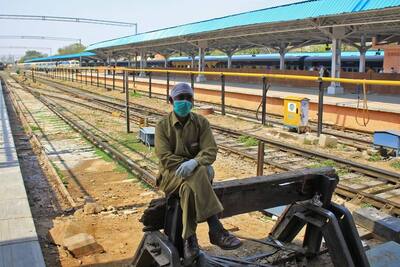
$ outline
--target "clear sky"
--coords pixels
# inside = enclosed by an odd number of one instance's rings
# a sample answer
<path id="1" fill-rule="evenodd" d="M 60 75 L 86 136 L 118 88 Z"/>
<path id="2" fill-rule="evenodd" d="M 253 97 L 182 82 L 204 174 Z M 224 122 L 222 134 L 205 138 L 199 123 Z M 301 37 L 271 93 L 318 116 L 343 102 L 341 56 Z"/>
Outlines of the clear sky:
<path id="1" fill-rule="evenodd" d="M 300 2 L 302 0 L 148 0 L 144 1 L 138 0 L 117 0 L 113 1 L 107 0 L 0 0 L 0 14 L 35 15 L 78 17 L 96 19 L 113 20 L 138 23 L 138 33 L 217 17 L 296 2 Z M 97 25 L 93 24 L 32 21 L 4 20 L 0 18 L 0 35 L 29 35 L 63 37 L 82 39 L 82 43 L 86 45 L 105 40 L 133 34 L 134 28 Z M 10 46 L 51 48 L 54 55 L 58 48 L 69 44 L 69 42 L 38 40 L 10 40 L 0 39 L 0 56 L 6 54 L 23 55 L 25 50 L 4 48 Z M 42 52 L 49 53 L 50 50 L 46 49 Z"/>

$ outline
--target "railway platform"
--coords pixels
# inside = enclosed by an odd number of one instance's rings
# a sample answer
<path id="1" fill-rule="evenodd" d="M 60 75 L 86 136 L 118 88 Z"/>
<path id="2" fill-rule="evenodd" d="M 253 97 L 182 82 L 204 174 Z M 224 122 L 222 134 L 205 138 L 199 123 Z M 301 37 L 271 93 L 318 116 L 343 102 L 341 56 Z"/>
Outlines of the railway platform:
<path id="1" fill-rule="evenodd" d="M 363 109 L 363 95 L 361 90 L 360 94 L 355 93 L 351 94 L 329 95 L 324 95 L 324 123 L 334 125 L 339 128 L 343 128 L 369 132 L 373 132 L 379 130 L 400 130 L 400 96 L 367 94 L 367 109 Z M 317 121 L 318 113 L 318 90 L 304 87 L 296 87 L 280 86 L 276 84 L 272 84 L 267 94 L 267 113 L 278 115 L 283 115 L 284 97 L 289 96 L 293 96 L 306 97 L 310 99 L 310 107 L 309 116 L 310 120 Z M 257 109 L 262 99 L 262 84 L 240 83 L 227 82 L 225 86 L 225 101 L 226 105 L 255 110 Z M 220 103 L 221 84 L 216 81 L 208 81 L 195 84 L 196 99 L 216 103 Z M 152 80 L 152 93 L 166 94 L 166 78 L 153 75 Z M 190 82 L 190 78 L 171 77 L 170 82 L 170 89 L 178 82 Z M 135 77 L 136 84 L 146 86 L 142 89 L 147 91 L 148 78 Z M 115 81 L 115 86 L 122 87 L 122 76 L 116 74 Z M 107 85 L 112 86 L 112 75 L 107 75 Z M 104 75 L 99 74 L 100 84 L 104 84 Z M 95 85 L 97 77 L 93 76 L 92 81 Z M 130 79 L 130 86 L 133 86 L 132 76 Z M 327 83 L 324 87 L 328 87 Z"/>
<path id="2" fill-rule="evenodd" d="M 28 200 L 13 139 L 4 98 L 4 91 L 0 83 L 0 175 L 0 267 L 21 267 L 25 266 L 40 267 L 44 267 L 45 265 Z"/>

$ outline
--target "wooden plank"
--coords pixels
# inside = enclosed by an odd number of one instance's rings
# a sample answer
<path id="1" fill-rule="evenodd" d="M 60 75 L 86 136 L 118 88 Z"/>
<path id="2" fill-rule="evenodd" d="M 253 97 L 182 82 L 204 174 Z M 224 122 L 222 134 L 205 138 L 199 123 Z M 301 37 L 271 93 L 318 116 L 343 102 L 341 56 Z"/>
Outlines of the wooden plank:
<path id="1" fill-rule="evenodd" d="M 266 209 L 289 204 L 299 201 L 311 199 L 317 192 L 321 194 L 324 187 L 333 190 L 336 188 L 337 179 L 332 168 L 322 168 L 318 169 L 308 169 L 292 171 L 273 175 L 248 178 L 247 179 L 233 180 L 217 183 L 214 186 L 214 190 L 219 198 L 224 208 L 221 217 L 228 217 L 244 213 Z M 325 197 L 330 201 L 332 191 Z"/>

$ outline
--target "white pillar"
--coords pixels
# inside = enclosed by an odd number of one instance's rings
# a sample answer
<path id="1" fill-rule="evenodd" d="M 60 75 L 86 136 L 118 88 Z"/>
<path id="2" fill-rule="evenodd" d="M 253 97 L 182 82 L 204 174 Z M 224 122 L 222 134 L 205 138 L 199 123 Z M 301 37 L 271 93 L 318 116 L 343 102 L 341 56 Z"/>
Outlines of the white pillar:
<path id="1" fill-rule="evenodd" d="M 360 73 L 364 73 L 366 69 L 366 53 L 367 51 L 365 35 L 362 35 L 361 38 L 360 46 L 359 50 L 360 54 L 359 67 L 359 71 Z"/>
<path id="2" fill-rule="evenodd" d="M 366 55 L 367 49 L 364 47 L 359 50 L 360 54 L 359 68 L 359 72 L 362 73 L 364 73 L 366 70 Z"/>
<path id="3" fill-rule="evenodd" d="M 136 52 L 134 60 L 134 67 L 137 68 L 138 66 L 138 56 Z"/>
<path id="4" fill-rule="evenodd" d="M 109 54 L 107 57 L 107 66 L 110 66 L 111 64 L 111 58 Z"/>
<path id="5" fill-rule="evenodd" d="M 228 60 L 227 63 L 227 68 L 230 69 L 232 68 L 232 59 L 233 53 L 227 53 Z"/>
<path id="6" fill-rule="evenodd" d="M 191 55 L 191 68 L 194 69 L 195 67 L 195 55 Z"/>
<path id="7" fill-rule="evenodd" d="M 279 48 L 280 60 L 280 70 L 285 70 L 285 55 L 287 51 L 287 48 L 285 44 L 283 43 L 282 43 Z"/>
<path id="8" fill-rule="evenodd" d="M 345 36 L 345 28 L 343 27 L 334 27 L 332 33 L 332 52 L 331 73 L 331 77 L 334 78 L 340 78 L 341 70 L 341 50 L 342 40 Z M 327 92 L 329 94 L 342 94 L 344 93 L 344 89 L 340 84 L 339 82 L 332 82 L 330 86 L 328 87 Z"/>
<path id="9" fill-rule="evenodd" d="M 168 67 L 168 58 L 170 58 L 166 55 L 164 55 L 164 68 L 167 69 Z"/>
<path id="10" fill-rule="evenodd" d="M 331 72 L 331 77 L 334 78 L 340 78 L 341 68 L 341 48 L 342 40 L 335 37 L 332 41 L 332 51 Z M 341 86 L 339 82 L 332 82 L 327 91 L 328 94 L 343 94 L 344 90 Z"/>
<path id="11" fill-rule="evenodd" d="M 199 72 L 203 72 L 205 69 L 205 48 L 203 47 L 199 47 L 199 63 L 198 70 Z M 196 78 L 196 82 L 203 82 L 207 80 L 203 74 L 199 74 Z"/>

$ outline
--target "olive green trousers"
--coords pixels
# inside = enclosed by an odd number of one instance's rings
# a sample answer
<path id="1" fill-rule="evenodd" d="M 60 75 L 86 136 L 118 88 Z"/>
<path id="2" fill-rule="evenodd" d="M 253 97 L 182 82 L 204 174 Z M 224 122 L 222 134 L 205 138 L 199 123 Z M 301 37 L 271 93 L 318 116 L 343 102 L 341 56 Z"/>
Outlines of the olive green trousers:
<path id="1" fill-rule="evenodd" d="M 186 239 L 196 233 L 197 224 L 205 221 L 212 216 L 220 213 L 223 211 L 223 207 L 212 188 L 210 173 L 207 166 L 200 166 L 195 169 L 192 175 L 184 179 L 180 177 L 175 176 L 175 173 L 169 173 L 165 176 L 163 175 L 160 185 L 160 189 L 164 191 L 166 195 L 169 195 L 179 191 L 180 203 L 182 210 L 182 221 L 183 227 L 182 238 Z"/>

